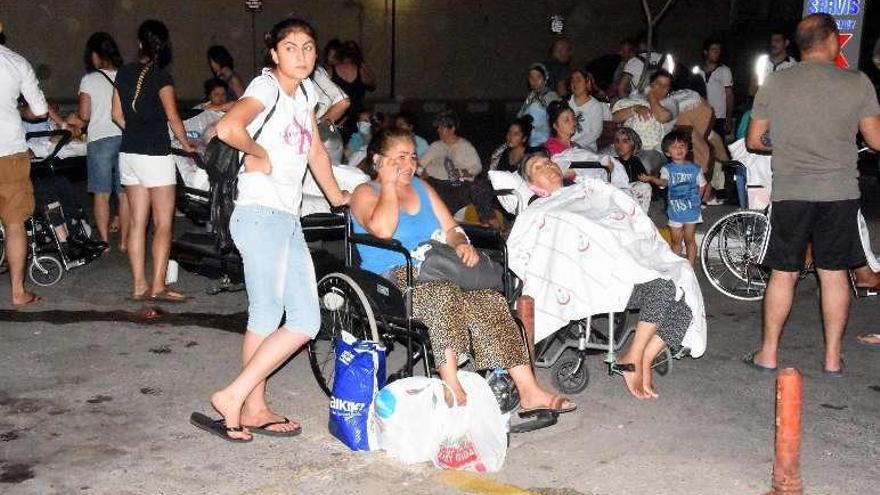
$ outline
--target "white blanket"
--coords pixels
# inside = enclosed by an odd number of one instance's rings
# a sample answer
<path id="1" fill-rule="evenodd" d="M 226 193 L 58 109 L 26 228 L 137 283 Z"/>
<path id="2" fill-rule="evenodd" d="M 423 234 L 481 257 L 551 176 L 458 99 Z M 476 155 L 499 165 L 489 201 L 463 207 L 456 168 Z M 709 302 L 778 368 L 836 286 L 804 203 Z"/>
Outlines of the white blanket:
<path id="1" fill-rule="evenodd" d="M 537 200 L 518 216 L 508 240 L 510 268 L 524 281 L 524 293 L 535 299 L 535 327 L 536 341 L 546 338 L 573 320 L 579 320 L 595 314 L 624 311 L 635 284 L 661 278 L 672 280 L 676 285 L 678 298 L 683 297 L 694 315 L 681 345 L 690 349 L 692 357 L 700 357 L 706 349 L 707 331 L 702 295 L 694 270 L 686 260 L 672 253 L 652 222 L 629 195 L 599 180 L 588 179 L 561 189 L 549 197 Z"/>

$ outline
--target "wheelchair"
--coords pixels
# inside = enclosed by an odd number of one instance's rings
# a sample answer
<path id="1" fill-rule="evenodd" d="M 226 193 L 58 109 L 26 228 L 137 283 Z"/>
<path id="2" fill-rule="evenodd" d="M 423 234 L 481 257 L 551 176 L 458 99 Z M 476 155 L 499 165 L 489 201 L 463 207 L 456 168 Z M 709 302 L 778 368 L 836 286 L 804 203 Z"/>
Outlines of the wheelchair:
<path id="1" fill-rule="evenodd" d="M 328 397 L 332 394 L 335 368 L 335 343 L 344 331 L 359 339 L 377 342 L 385 347 L 389 362 L 388 369 L 398 368 L 388 374 L 387 382 L 415 375 L 418 371 L 429 377 L 437 375 L 427 328 L 412 316 L 412 290 L 415 286 L 414 264 L 410 253 L 399 241 L 380 239 L 368 234 L 356 234 L 351 231 L 350 212 L 345 208 L 337 217 L 344 220 L 345 229 L 344 250 L 344 264 L 339 271 L 328 273 L 319 279 L 317 286 L 321 316 L 321 327 L 317 336 L 307 346 L 310 365 L 318 385 Z M 503 294 L 511 307 L 520 293 L 520 284 L 507 268 L 507 253 L 505 241 L 495 229 L 464 224 L 462 228 L 475 247 L 486 252 L 505 267 L 503 282 Z M 392 282 L 376 274 L 360 269 L 356 248 L 359 244 L 396 252 L 405 260 L 407 289 L 402 291 Z M 504 413 L 512 411 L 519 405 L 519 395 L 512 380 L 505 370 L 476 370 L 486 378 Z M 511 433 L 521 433 L 556 424 L 557 415 L 550 415 L 511 427 Z M 392 354 L 398 348 L 403 351 L 403 363 L 392 365 Z M 525 329 L 514 311 L 514 317 L 525 343 Z"/>
<path id="2" fill-rule="evenodd" d="M 770 224 L 768 215 L 765 211 L 742 210 L 727 214 L 712 225 L 707 232 L 700 247 L 700 264 L 707 279 L 714 288 L 723 294 L 734 299 L 745 301 L 762 300 L 769 277 L 769 271 L 759 264 L 768 241 Z"/>

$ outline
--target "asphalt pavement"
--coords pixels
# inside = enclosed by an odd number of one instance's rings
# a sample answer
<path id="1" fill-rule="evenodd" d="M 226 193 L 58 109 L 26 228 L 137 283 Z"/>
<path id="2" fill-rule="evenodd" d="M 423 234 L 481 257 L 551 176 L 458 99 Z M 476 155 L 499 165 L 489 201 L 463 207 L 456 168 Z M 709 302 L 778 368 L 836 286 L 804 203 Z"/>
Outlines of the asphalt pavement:
<path id="1" fill-rule="evenodd" d="M 192 427 L 187 420 L 192 410 L 210 413 L 209 394 L 235 377 L 246 308 L 245 293 L 204 294 L 211 280 L 181 271 L 178 287 L 196 297 L 186 304 L 162 306 L 169 314 L 148 325 L 137 320 L 139 304 L 125 300 L 131 288 L 126 259 L 117 251 L 70 272 L 56 286 L 39 290 L 45 301 L 23 311 L 9 311 L 9 279 L 0 275 L 0 493 L 9 494 L 363 494 L 536 493 L 551 495 L 672 494 L 759 494 L 769 489 L 773 458 L 775 375 L 758 373 L 741 363 L 742 356 L 756 347 L 760 336 L 760 303 L 735 301 L 718 294 L 701 277 L 709 322 L 709 348 L 703 358 L 676 361 L 671 373 L 656 380 L 660 400 L 641 402 L 630 397 L 621 378 L 609 377 L 599 355 L 587 362 L 592 376 L 587 390 L 573 397 L 580 407 L 551 428 L 512 437 L 503 471 L 479 477 L 438 471 L 429 465 L 402 466 L 380 453 L 353 453 L 327 433 L 328 402 L 316 384 L 304 353 L 287 364 L 270 380 L 269 401 L 280 413 L 302 420 L 304 434 L 293 439 L 258 437 L 251 444 L 232 445 Z M 874 494 L 880 481 L 880 430 L 880 349 L 859 345 L 856 333 L 878 330 L 880 299 L 855 299 L 844 345 L 846 373 L 840 380 L 821 377 L 822 337 L 815 278 L 807 277 L 798 287 L 795 304 L 782 342 L 781 365 L 799 368 L 804 376 L 802 471 L 807 494 Z M 731 207 L 708 208 L 703 230 Z M 539 380 L 551 384 L 547 371 L 540 371 Z"/>

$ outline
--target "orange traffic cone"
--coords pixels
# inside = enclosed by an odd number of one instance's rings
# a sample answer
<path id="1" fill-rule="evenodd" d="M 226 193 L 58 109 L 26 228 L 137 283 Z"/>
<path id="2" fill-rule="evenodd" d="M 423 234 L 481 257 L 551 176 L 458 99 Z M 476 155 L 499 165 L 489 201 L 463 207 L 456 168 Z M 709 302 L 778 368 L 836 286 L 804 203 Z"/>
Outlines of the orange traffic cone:
<path id="1" fill-rule="evenodd" d="M 801 413 L 803 390 L 803 383 L 802 376 L 796 368 L 784 368 L 777 375 L 775 456 L 772 479 L 772 490 L 765 495 L 803 495 L 803 486 L 800 473 Z"/>

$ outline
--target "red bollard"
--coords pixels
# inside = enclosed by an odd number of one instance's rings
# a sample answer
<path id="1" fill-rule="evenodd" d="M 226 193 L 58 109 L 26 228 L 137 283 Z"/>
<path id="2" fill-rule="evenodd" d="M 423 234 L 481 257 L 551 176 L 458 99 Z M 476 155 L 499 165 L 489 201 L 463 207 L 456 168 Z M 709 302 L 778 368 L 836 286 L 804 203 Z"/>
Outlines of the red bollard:
<path id="1" fill-rule="evenodd" d="M 523 325 L 525 333 L 525 338 L 529 352 L 530 358 L 533 366 L 535 361 L 534 348 L 535 337 L 534 316 L 534 299 L 530 296 L 522 296 L 517 299 L 516 306 L 516 310 L 519 318 Z"/>
<path id="2" fill-rule="evenodd" d="M 801 415 L 803 392 L 803 382 L 801 373 L 795 368 L 784 368 L 777 375 L 775 456 L 772 479 L 772 491 L 766 495 L 803 495 L 803 487 L 800 471 Z"/>

